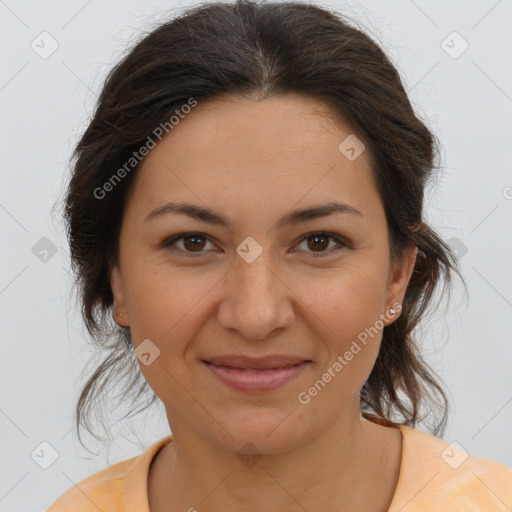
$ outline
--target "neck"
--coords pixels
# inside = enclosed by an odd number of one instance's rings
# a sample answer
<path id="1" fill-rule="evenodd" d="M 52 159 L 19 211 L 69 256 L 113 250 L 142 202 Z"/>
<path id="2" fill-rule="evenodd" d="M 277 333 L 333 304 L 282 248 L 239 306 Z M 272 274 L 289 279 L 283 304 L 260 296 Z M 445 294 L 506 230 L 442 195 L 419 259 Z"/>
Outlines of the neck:
<path id="1" fill-rule="evenodd" d="M 173 441 L 162 449 L 153 465 L 149 481 L 150 512 L 173 512 L 177 510 L 223 510 L 229 503 L 229 509 L 256 512 L 275 512 L 283 510 L 317 510 L 321 509 L 343 511 L 368 509 L 385 511 L 391 502 L 397 482 L 401 455 L 401 435 L 398 430 L 377 425 L 361 417 L 358 406 L 349 408 L 339 421 L 317 436 L 277 454 L 262 453 L 241 455 L 197 434 L 189 428 L 173 428 Z"/>

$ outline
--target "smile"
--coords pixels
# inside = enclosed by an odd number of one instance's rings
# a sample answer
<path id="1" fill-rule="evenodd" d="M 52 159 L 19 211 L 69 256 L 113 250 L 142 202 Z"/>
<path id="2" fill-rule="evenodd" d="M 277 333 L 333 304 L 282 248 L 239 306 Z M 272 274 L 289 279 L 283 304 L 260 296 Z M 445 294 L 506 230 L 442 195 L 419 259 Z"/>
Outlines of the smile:
<path id="1" fill-rule="evenodd" d="M 208 369 L 219 381 L 228 386 L 239 391 L 250 392 L 260 392 L 271 391 L 283 386 L 297 377 L 311 362 L 310 360 L 304 360 L 294 364 L 277 366 L 268 368 L 254 368 L 248 363 L 243 367 L 236 367 L 225 365 L 218 365 L 211 362 L 203 360 L 202 362 Z"/>

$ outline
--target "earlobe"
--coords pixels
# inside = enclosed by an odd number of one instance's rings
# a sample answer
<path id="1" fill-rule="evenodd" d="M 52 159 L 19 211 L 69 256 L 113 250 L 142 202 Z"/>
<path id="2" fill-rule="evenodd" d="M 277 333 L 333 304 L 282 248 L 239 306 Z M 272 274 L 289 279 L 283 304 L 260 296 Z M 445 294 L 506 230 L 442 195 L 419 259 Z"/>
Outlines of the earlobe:
<path id="1" fill-rule="evenodd" d="M 122 277 L 118 266 L 117 265 L 112 268 L 110 275 L 110 284 L 114 300 L 113 309 L 113 317 L 117 324 L 123 327 L 129 327 L 128 319 L 128 315 L 126 311 L 126 306 L 123 286 Z"/>

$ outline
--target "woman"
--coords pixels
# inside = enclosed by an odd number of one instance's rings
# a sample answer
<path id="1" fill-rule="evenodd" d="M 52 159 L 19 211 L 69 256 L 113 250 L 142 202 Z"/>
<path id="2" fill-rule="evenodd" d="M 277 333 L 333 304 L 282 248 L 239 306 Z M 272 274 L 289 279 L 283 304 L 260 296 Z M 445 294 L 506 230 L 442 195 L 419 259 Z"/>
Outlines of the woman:
<path id="1" fill-rule="evenodd" d="M 113 351 L 84 387 L 77 409 L 78 427 L 84 422 L 98 389 L 130 367 L 164 404 L 172 435 L 153 443 L 142 455 L 110 466 L 74 486 L 50 507 L 49 512 L 98 510 L 152 512 L 235 510 L 252 511 L 346 510 L 354 511 L 509 510 L 512 505 L 512 469 L 474 456 L 437 438 L 446 425 L 448 402 L 439 380 L 420 356 L 413 333 L 441 280 L 446 285 L 458 267 L 452 252 L 422 217 L 424 189 L 436 167 L 437 143 L 433 134 L 415 115 L 396 70 L 375 42 L 334 13 L 304 3 L 256 3 L 240 0 L 234 4 L 208 3 L 154 29 L 111 72 L 101 93 L 94 117 L 78 144 L 66 204 L 69 237 L 87 328 L 100 344 L 114 338 Z M 417 429 L 423 405 L 443 414 L 430 435 Z M 108 335 L 111 314 L 119 327 L 117 337 Z"/>

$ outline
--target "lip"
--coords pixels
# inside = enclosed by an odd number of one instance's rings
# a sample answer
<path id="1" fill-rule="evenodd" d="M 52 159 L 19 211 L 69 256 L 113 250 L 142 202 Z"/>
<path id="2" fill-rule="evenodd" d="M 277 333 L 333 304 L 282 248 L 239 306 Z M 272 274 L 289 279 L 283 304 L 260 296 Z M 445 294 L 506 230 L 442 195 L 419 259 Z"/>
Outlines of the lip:
<path id="1" fill-rule="evenodd" d="M 257 392 L 272 391 L 284 385 L 297 377 L 312 361 L 299 357 L 278 355 L 255 358 L 238 355 L 213 357 L 201 361 L 211 373 L 223 383 L 236 390 L 248 392 Z"/>
<path id="2" fill-rule="evenodd" d="M 242 355 L 226 355 L 222 356 L 211 356 L 202 360 L 217 366 L 227 366 L 233 368 L 248 370 L 254 369 L 261 370 L 268 370 L 289 367 L 307 360 L 306 358 L 288 355 L 271 355 L 260 357 L 254 357 Z"/>

